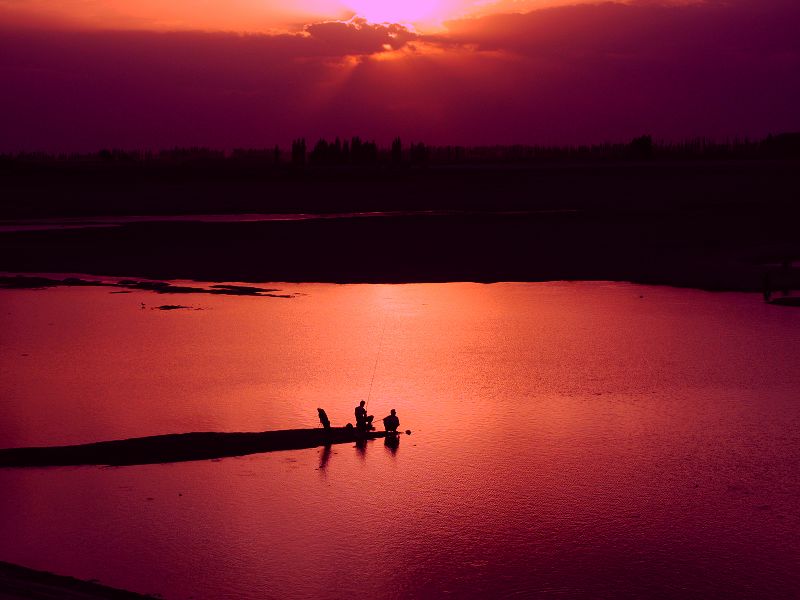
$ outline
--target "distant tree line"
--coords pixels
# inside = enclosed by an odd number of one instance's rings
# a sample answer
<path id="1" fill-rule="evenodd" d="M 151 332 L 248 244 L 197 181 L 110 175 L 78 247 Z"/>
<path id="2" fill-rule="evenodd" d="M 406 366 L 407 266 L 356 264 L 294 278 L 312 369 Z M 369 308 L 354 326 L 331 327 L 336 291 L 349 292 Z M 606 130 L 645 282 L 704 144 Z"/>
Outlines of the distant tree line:
<path id="1" fill-rule="evenodd" d="M 783 133 L 758 140 L 736 139 L 721 142 L 700 138 L 678 142 L 657 142 L 649 135 L 638 136 L 627 143 L 563 146 L 523 145 L 467 146 L 432 146 L 419 142 L 404 145 L 400 138 L 395 138 L 389 147 L 382 148 L 376 142 L 354 137 L 350 139 L 318 140 L 311 148 L 304 138 L 294 140 L 289 148 L 235 149 L 229 152 L 202 147 L 175 148 L 158 151 L 104 149 L 94 153 L 52 154 L 42 153 L 0 154 L 0 167 L 18 164 L 96 164 L 101 163 L 174 166 L 179 165 L 205 166 L 222 164 L 238 167 L 294 169 L 348 167 L 398 168 L 424 167 L 433 165 L 508 164 L 527 164 L 578 161 L 723 160 L 793 159 L 800 158 L 800 133 Z"/>

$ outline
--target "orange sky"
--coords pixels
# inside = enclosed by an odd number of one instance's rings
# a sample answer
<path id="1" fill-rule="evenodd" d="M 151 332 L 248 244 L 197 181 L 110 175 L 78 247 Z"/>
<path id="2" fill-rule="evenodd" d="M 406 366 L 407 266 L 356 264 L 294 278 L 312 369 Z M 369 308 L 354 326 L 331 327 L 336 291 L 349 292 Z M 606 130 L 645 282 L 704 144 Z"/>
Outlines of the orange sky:
<path id="1" fill-rule="evenodd" d="M 385 144 L 395 137 L 437 144 L 569 144 L 627 140 L 648 133 L 659 139 L 755 137 L 800 129 L 800 3 L 796 0 L 642 0 L 554 5 L 547 0 L 432 0 L 400 0 L 383 4 L 372 0 L 0 0 L 0 152 L 27 150 L 59 151 L 178 146 L 267 147 L 303 136 L 309 139 L 360 136 Z"/>
<path id="2" fill-rule="evenodd" d="M 253 32 L 261 33 L 301 29 L 303 25 L 324 20 L 346 20 L 354 16 L 361 16 L 373 22 L 391 22 L 412 24 L 421 30 L 438 28 L 443 21 L 461 17 L 512 11 L 522 11 L 557 4 L 559 0 L 294 0 L 290 2 L 283 0 L 173 0 L 167 2 L 161 0 L 0 0 L 0 14 L 5 13 L 5 18 L 30 25 L 45 25 L 75 28 L 155 30 L 161 31 L 182 30 Z"/>

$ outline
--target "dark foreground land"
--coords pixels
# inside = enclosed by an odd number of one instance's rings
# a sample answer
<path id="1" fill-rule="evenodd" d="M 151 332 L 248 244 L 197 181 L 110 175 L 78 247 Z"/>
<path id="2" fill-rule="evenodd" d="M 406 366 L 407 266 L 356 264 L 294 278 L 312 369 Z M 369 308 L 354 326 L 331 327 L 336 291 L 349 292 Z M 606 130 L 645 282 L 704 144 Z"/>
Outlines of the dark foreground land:
<path id="1" fill-rule="evenodd" d="M 227 163 L 170 165 L 46 163 L 42 165 L 8 163 L 0 172 L 0 272 L 75 273 L 153 279 L 191 279 L 200 281 L 387 282 L 617 280 L 721 290 L 762 291 L 764 273 L 800 257 L 800 159 L 790 157 L 743 160 L 614 160 L 411 166 L 265 168 Z M 186 221 L 121 223 L 105 227 L 13 231 L 37 218 L 144 215 L 188 215 Z M 255 222 L 196 222 L 191 214 L 314 213 L 319 218 Z"/>
<path id="2" fill-rule="evenodd" d="M 0 562 L 0 600 L 153 600 L 153 596 L 146 596 L 101 585 L 96 583 L 34 570 L 4 562 Z"/>
<path id="3" fill-rule="evenodd" d="M 0 453 L 0 467 L 32 467 L 88 465 L 125 466 L 213 459 L 275 451 L 301 449 L 345 443 L 365 442 L 369 440 L 388 437 L 386 431 L 361 432 L 353 428 L 337 427 L 327 430 L 321 429 L 303 429 L 240 433 L 200 432 L 164 435 L 69 446 L 2 449 Z"/>

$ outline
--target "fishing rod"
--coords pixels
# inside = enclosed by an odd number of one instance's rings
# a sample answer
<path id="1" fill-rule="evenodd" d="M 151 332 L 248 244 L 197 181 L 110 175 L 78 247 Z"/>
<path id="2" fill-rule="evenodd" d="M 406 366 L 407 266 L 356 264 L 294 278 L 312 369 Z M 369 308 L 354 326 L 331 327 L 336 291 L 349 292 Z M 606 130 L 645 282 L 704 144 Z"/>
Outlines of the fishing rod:
<path id="1" fill-rule="evenodd" d="M 371 397 L 371 393 L 376 373 L 378 363 L 383 343 L 384 336 L 388 319 L 388 312 L 384 317 L 384 321 L 380 338 L 372 375 L 369 388 L 368 396 L 367 400 L 365 404 L 365 410 L 369 403 Z"/>

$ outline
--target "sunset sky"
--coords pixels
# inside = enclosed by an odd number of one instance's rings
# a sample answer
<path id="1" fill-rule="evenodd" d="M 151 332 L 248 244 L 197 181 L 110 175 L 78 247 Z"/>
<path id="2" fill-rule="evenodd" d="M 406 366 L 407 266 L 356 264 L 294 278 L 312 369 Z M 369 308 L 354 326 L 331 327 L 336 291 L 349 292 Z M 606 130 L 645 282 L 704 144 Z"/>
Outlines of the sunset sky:
<path id="1" fill-rule="evenodd" d="M 661 138 L 757 136 L 800 128 L 800 4 L 796 0 L 656 1 L 565 4 L 534 0 L 298 0 L 291 2 L 272 0 L 0 0 L 0 151 L 39 150 L 58 151 L 203 145 L 223 148 L 286 145 L 293 137 L 363 136 L 384 143 L 394 136 L 440 144 L 555 144 L 621 141 L 646 132 Z"/>

